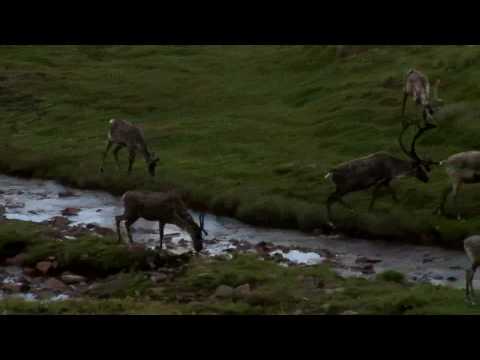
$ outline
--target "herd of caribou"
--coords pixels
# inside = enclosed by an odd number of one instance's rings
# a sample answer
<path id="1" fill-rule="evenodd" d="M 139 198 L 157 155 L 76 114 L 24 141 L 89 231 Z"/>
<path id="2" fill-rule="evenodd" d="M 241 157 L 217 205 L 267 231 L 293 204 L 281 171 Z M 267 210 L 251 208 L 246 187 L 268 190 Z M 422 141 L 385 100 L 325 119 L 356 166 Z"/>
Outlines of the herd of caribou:
<path id="1" fill-rule="evenodd" d="M 346 194 L 374 188 L 369 210 L 373 209 L 379 190 L 386 188 L 391 194 L 394 201 L 398 200 L 395 192 L 390 183 L 395 179 L 408 176 L 414 177 L 427 184 L 433 166 L 441 166 L 445 168 L 451 182 L 444 192 L 439 207 L 434 211 L 445 215 L 445 204 L 449 195 L 452 194 L 458 219 L 461 219 L 456 202 L 458 192 L 462 184 L 480 183 L 480 151 L 469 151 L 453 155 L 447 159 L 439 162 L 420 158 L 416 151 L 416 144 L 419 138 L 428 131 L 437 128 L 432 121 L 437 110 L 443 102 L 438 97 L 439 80 L 435 83 L 434 99 L 431 99 L 430 84 L 427 76 L 420 72 L 412 69 L 407 74 L 403 92 L 402 115 L 404 117 L 406 102 L 410 97 L 421 110 L 422 120 L 409 148 L 404 145 L 403 138 L 406 131 L 412 124 L 404 124 L 398 140 L 400 147 L 409 160 L 400 159 L 386 152 L 378 152 L 365 157 L 343 163 L 333 169 L 326 175 L 326 179 L 331 179 L 336 186 L 335 192 L 328 197 L 326 205 L 329 225 L 335 227 L 331 220 L 331 209 L 333 204 L 337 202 L 354 211 L 343 199 Z M 159 222 L 160 248 L 162 248 L 165 224 L 173 224 L 187 231 L 191 237 L 194 249 L 199 253 L 203 248 L 202 234 L 207 234 L 204 228 L 204 215 L 200 216 L 199 226 L 193 219 L 180 197 L 173 192 L 163 193 L 129 191 L 123 195 L 124 214 L 116 217 L 118 238 L 121 242 L 120 227 L 121 222 L 125 222 L 130 243 L 133 243 L 130 228 L 139 218 Z M 119 169 L 118 153 L 125 147 L 129 153 L 128 173 L 130 173 L 138 151 L 145 160 L 150 175 L 154 176 L 159 159 L 154 153 L 149 151 L 141 128 L 123 120 L 111 119 L 107 144 L 102 160 L 100 171 L 103 172 L 105 160 L 113 145 L 113 156 Z M 480 237 L 471 237 L 464 242 L 466 252 L 472 263 L 472 268 L 467 271 L 467 298 L 473 291 L 473 276 L 480 263 Z"/>

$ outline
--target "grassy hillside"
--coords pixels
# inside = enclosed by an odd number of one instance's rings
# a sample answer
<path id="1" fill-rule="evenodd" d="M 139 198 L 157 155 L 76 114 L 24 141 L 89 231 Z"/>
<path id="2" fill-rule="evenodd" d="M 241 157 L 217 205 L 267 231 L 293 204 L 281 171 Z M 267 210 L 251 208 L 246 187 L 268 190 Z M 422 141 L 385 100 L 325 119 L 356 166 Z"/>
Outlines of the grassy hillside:
<path id="1" fill-rule="evenodd" d="M 172 185 L 183 191 L 193 205 L 205 206 L 218 213 L 232 215 L 252 223 L 308 229 L 320 228 L 325 221 L 324 202 L 334 186 L 322 178 L 329 169 L 341 162 L 382 150 L 402 156 L 397 143 L 400 126 L 401 89 L 405 72 L 412 67 L 425 71 L 432 80 L 441 78 L 440 96 L 447 104 L 438 116 L 439 128 L 421 140 L 418 149 L 438 160 L 460 151 L 478 149 L 480 87 L 477 80 L 480 70 L 480 48 L 467 46 L 347 47 L 347 57 L 337 57 L 335 46 L 0 46 L 0 111 L 1 169 L 11 173 L 55 178 L 82 187 L 99 187 L 118 193 L 131 188 L 163 189 Z M 395 207 L 388 196 L 378 201 L 376 213 L 366 214 L 370 192 L 354 194 L 345 199 L 359 211 L 354 216 L 337 205 L 334 209 L 335 219 L 343 223 L 342 231 L 371 236 L 392 236 L 416 242 L 436 242 L 457 247 L 464 236 L 480 229 L 480 186 L 468 185 L 458 198 L 468 221 L 461 223 L 431 215 L 447 182 L 443 169 L 435 169 L 428 185 L 413 179 L 403 179 L 393 183 L 402 202 Z M 116 171 L 110 156 L 104 176 L 98 172 L 101 155 L 104 150 L 108 120 L 113 117 L 123 118 L 143 125 L 151 146 L 161 157 L 157 178 L 149 180 L 142 159 L 138 158 L 132 177 Z M 414 119 L 416 111 L 410 102 L 407 115 Z M 126 171 L 127 161 L 125 151 L 121 155 Z"/>

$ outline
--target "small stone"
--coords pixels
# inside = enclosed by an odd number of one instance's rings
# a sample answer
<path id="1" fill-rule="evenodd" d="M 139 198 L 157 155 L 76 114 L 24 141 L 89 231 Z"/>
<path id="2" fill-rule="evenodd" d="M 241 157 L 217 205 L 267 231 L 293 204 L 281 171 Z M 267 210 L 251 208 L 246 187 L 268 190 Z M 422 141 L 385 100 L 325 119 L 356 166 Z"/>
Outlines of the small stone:
<path id="1" fill-rule="evenodd" d="M 43 275 L 47 274 L 52 267 L 52 262 L 48 261 L 42 261 L 36 264 L 36 269 L 42 273 Z"/>
<path id="2" fill-rule="evenodd" d="M 220 285 L 216 290 L 214 296 L 214 297 L 221 298 L 229 298 L 233 296 L 234 290 L 232 287 L 224 285 Z"/>
<path id="3" fill-rule="evenodd" d="M 62 227 L 67 226 L 70 222 L 71 221 L 62 216 L 55 216 L 48 222 L 54 226 L 58 227 Z"/>
<path id="4" fill-rule="evenodd" d="M 102 209 L 97 209 L 96 211 L 97 213 L 102 212 Z"/>
<path id="5" fill-rule="evenodd" d="M 56 291 L 63 291 L 68 290 L 68 287 L 61 281 L 55 278 L 49 278 L 44 284 L 45 288 Z"/>
<path id="6" fill-rule="evenodd" d="M 73 274 L 69 273 L 64 273 L 63 275 L 62 273 L 61 279 L 64 283 L 69 285 L 74 284 L 84 283 L 86 280 L 86 278 L 80 275 Z"/>
<path id="7" fill-rule="evenodd" d="M 62 215 L 65 216 L 75 216 L 79 214 L 80 209 L 76 208 L 66 208 L 62 211 Z"/>

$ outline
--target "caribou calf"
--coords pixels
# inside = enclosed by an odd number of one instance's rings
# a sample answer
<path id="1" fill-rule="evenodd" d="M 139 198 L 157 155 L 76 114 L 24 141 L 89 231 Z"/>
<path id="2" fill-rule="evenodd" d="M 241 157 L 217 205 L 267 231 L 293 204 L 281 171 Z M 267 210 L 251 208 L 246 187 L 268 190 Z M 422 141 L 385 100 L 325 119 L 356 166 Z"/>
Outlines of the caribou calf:
<path id="1" fill-rule="evenodd" d="M 402 142 L 403 135 L 408 128 L 404 128 L 399 137 L 399 142 L 402 149 L 411 160 L 405 160 L 397 158 L 385 152 L 380 152 L 358 159 L 341 164 L 329 172 L 325 178 L 333 181 L 336 186 L 336 191 L 330 195 L 327 201 L 327 215 L 330 226 L 334 227 L 331 218 L 331 208 L 334 203 L 338 202 L 351 210 L 353 209 L 343 201 L 342 197 L 350 193 L 364 190 L 374 187 L 372 198 L 369 208 L 369 212 L 373 209 L 378 193 L 381 188 L 385 188 L 389 190 L 395 202 L 398 202 L 395 192 L 390 184 L 393 179 L 408 176 L 412 176 L 427 184 L 429 180 L 429 174 L 432 165 L 437 164 L 432 161 L 420 159 L 417 154 L 415 148 L 416 142 L 422 134 L 435 127 L 431 125 L 423 128 L 419 129 L 412 142 L 410 151 L 406 150 Z"/>
<path id="2" fill-rule="evenodd" d="M 151 176 L 155 176 L 155 169 L 159 159 L 153 152 L 149 152 L 142 129 L 124 120 L 111 119 L 110 122 L 110 127 L 108 133 L 108 138 L 105 151 L 103 155 L 100 171 L 103 172 L 105 160 L 113 144 L 116 145 L 113 152 L 117 167 L 119 170 L 118 152 L 125 147 L 129 150 L 129 162 L 128 173 L 131 173 L 133 164 L 136 156 L 136 152 L 139 151 L 143 156 L 148 167 L 148 170 Z"/>
<path id="3" fill-rule="evenodd" d="M 204 216 L 200 215 L 200 225 L 197 225 L 188 211 L 184 203 L 176 193 L 172 192 L 162 193 L 135 191 L 129 191 L 123 195 L 122 200 L 124 207 L 124 214 L 120 216 L 115 217 L 119 243 L 122 241 L 120 230 L 120 222 L 125 221 L 129 242 L 133 243 L 130 227 L 141 217 L 149 221 L 159 221 L 160 249 L 163 247 L 164 227 L 167 224 L 172 224 L 188 232 L 192 240 L 195 251 L 200 252 L 203 248 L 203 241 L 202 234 L 208 235 L 204 228 Z"/>
<path id="4" fill-rule="evenodd" d="M 422 114 L 424 122 L 428 124 L 431 119 L 432 119 L 435 112 L 434 108 L 440 104 L 443 100 L 438 99 L 438 88 L 441 80 L 437 80 L 434 89 L 434 95 L 435 99 L 432 101 L 430 97 L 430 84 L 428 78 L 422 73 L 411 68 L 407 74 L 404 90 L 404 94 L 402 106 L 402 116 L 404 116 L 407 99 L 411 97 L 417 106 L 422 106 Z"/>
<path id="5" fill-rule="evenodd" d="M 445 204 L 450 194 L 453 195 L 454 206 L 457 213 L 458 220 L 461 220 L 461 216 L 458 211 L 457 202 L 457 196 L 460 189 L 463 184 L 476 184 L 480 183 L 480 151 L 471 151 L 467 152 L 459 153 L 448 158 L 447 160 L 440 162 L 441 166 L 445 167 L 446 172 L 450 179 L 451 185 L 444 190 L 439 207 L 434 211 L 443 215 L 445 214 Z"/>

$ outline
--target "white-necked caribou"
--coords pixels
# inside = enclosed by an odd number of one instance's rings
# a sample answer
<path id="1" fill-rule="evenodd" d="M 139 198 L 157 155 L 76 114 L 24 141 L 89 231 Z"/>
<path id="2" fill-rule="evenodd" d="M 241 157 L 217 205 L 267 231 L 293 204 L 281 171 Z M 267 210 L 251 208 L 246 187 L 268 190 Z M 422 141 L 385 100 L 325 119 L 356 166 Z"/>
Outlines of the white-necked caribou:
<path id="1" fill-rule="evenodd" d="M 331 218 L 331 209 L 333 204 L 337 202 L 352 210 L 351 206 L 344 202 L 343 197 L 350 193 L 365 190 L 374 187 L 373 193 L 369 208 L 369 212 L 373 209 L 378 193 L 381 188 L 386 188 L 391 194 L 396 203 L 398 200 L 394 190 L 390 184 L 392 180 L 406 176 L 411 176 L 416 178 L 425 183 L 429 181 L 429 174 L 432 165 L 438 164 L 433 161 L 421 159 L 417 154 L 415 147 L 417 141 L 426 131 L 436 128 L 431 124 L 419 129 L 413 139 L 410 150 L 406 149 L 402 141 L 402 137 L 409 126 L 405 127 L 402 131 L 399 137 L 399 143 L 402 150 L 410 159 L 408 160 L 399 159 L 386 152 L 380 152 L 372 154 L 368 156 L 343 163 L 333 169 L 326 175 L 325 179 L 331 179 L 336 186 L 336 191 L 330 195 L 327 201 L 327 215 L 330 226 L 334 227 Z"/>
<path id="2" fill-rule="evenodd" d="M 452 194 L 454 203 L 455 210 L 457 213 L 457 217 L 460 221 L 461 216 L 458 211 L 457 200 L 458 192 L 463 184 L 476 184 L 480 183 L 480 151 L 467 151 L 469 152 L 464 152 L 453 155 L 446 160 L 440 162 L 440 166 L 444 167 L 448 176 L 449 176 L 451 184 L 444 190 L 439 207 L 435 211 L 443 216 L 445 213 L 445 204 L 450 194 Z"/>

